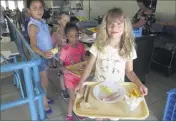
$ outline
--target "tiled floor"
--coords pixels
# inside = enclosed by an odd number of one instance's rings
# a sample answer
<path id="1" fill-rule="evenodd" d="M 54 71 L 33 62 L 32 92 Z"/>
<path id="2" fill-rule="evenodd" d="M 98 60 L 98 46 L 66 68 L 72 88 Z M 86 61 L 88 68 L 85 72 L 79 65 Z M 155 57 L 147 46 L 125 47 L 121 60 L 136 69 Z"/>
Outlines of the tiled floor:
<path id="1" fill-rule="evenodd" d="M 146 80 L 146 85 L 149 89 L 149 94 L 146 98 L 147 103 L 149 108 L 150 114 L 148 118 L 145 120 L 162 120 L 162 118 L 166 102 L 167 91 L 173 88 L 176 88 L 176 74 L 169 78 L 168 78 L 153 71 L 151 71 Z M 60 87 L 56 71 L 52 70 L 50 70 L 50 76 L 49 74 L 50 83 L 48 89 L 48 95 L 49 97 L 54 99 L 55 100 L 53 105 L 51 105 L 53 112 L 52 114 L 47 116 L 47 120 L 55 121 L 58 120 L 64 120 L 66 115 L 67 115 L 67 101 L 63 100 L 61 96 L 59 90 L 60 92 Z M 20 94 L 16 87 L 14 86 L 12 81 L 12 77 L 11 76 L 1 80 L 0 84 L 1 88 L 0 98 L 2 103 L 14 100 L 20 98 Z M 22 105 L 24 106 L 17 107 L 3 111 L 1 113 L 1 120 L 30 120 L 30 115 L 28 109 L 28 105 Z"/>

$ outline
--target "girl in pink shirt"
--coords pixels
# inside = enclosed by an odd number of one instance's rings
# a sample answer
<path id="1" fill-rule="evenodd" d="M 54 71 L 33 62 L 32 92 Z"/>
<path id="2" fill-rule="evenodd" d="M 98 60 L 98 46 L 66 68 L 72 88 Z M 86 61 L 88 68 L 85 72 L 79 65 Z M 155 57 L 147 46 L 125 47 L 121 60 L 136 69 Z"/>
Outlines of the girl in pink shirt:
<path id="1" fill-rule="evenodd" d="M 68 113 L 68 117 L 67 115 L 66 120 L 68 120 L 72 121 L 73 119 L 72 113 L 75 96 L 75 85 L 76 87 L 80 80 L 80 78 L 70 73 L 66 68 L 66 66 L 67 66 L 81 62 L 85 59 L 85 52 L 84 45 L 78 42 L 78 36 L 79 30 L 77 26 L 73 24 L 68 24 L 65 29 L 65 33 L 67 38 L 68 43 L 61 49 L 60 55 L 60 59 L 61 71 L 64 75 L 65 84 L 68 90 L 69 96 Z"/>

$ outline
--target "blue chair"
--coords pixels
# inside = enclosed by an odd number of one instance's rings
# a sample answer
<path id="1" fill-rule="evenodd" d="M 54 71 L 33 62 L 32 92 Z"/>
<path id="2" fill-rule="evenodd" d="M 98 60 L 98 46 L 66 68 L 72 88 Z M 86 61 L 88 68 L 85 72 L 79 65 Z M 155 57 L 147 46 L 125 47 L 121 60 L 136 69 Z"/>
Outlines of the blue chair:
<path id="1" fill-rule="evenodd" d="M 163 118 L 163 121 L 176 121 L 176 88 L 171 90 L 168 92 L 167 102 L 166 103 L 165 110 Z"/>
<path id="2" fill-rule="evenodd" d="M 19 90 L 20 88 L 20 92 L 23 99 L 24 97 L 25 99 L 24 92 L 22 85 L 20 76 L 19 71 L 13 71 L 14 79 L 13 83 L 14 81 L 14 85 L 16 85 Z M 3 59 L 6 64 L 9 64 L 8 60 L 3 56 L 0 56 L 0 59 Z M 12 58 L 14 58 L 13 56 Z M 16 57 L 15 58 L 16 60 Z"/>
<path id="3" fill-rule="evenodd" d="M 27 104 L 25 103 L 29 104 L 29 108 L 31 119 L 32 120 L 34 121 L 39 120 L 45 120 L 45 114 L 43 102 L 43 98 L 45 94 L 44 90 L 41 85 L 40 82 L 40 80 L 38 66 L 41 62 L 42 61 L 40 57 L 34 53 L 30 47 L 30 46 L 19 31 L 14 25 L 8 17 L 7 18 L 8 28 L 9 28 L 11 40 L 15 41 L 16 44 L 18 48 L 21 58 L 22 59 L 18 62 L 7 63 L 2 65 L 1 65 L 0 69 L 1 73 L 12 72 L 14 72 L 16 79 L 20 79 L 20 77 L 18 77 L 18 73 L 15 72 L 18 71 L 22 71 L 23 73 L 25 89 L 26 95 L 24 98 L 19 98 L 21 99 L 13 101 L 6 103 L 1 103 L 0 105 L 0 109 L 1 111 L 22 105 Z M 30 58 L 27 57 L 24 48 L 30 54 Z M 35 103 L 36 101 L 38 104 L 38 108 Z M 15 83 L 17 84 L 20 82 L 18 81 Z"/>

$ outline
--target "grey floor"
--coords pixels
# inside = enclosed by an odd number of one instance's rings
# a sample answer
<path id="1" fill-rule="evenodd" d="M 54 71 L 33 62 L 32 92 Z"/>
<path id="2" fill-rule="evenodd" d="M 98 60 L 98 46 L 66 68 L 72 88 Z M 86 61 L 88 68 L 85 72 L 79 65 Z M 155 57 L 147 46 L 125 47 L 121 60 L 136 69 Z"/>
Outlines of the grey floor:
<path id="1" fill-rule="evenodd" d="M 145 120 L 154 120 L 152 121 L 162 120 L 163 115 L 166 102 L 166 96 L 167 96 L 166 92 L 173 88 L 176 88 L 176 74 L 168 78 L 160 74 L 153 71 L 151 71 L 147 77 L 146 80 L 146 85 L 149 89 L 149 95 L 145 97 L 149 108 L 150 114 L 148 118 Z M 53 99 L 55 100 L 53 105 L 51 105 L 53 112 L 52 114 L 47 116 L 47 120 L 55 121 L 58 120 L 64 120 L 66 115 L 67 115 L 67 101 L 64 100 L 60 95 L 60 87 L 58 78 L 55 70 L 50 70 L 49 81 L 50 82 L 48 90 L 48 96 Z M 8 76 L 8 77 L 1 79 L 0 85 L 1 87 L 0 97 L 1 103 L 7 102 L 9 101 L 16 100 L 20 98 L 20 94 L 18 90 L 13 84 L 12 80 L 12 76 Z M 9 109 L 1 112 L 1 120 L 30 120 L 30 115 L 28 110 L 28 106 L 27 104 L 22 106 Z M 76 116 L 75 119 L 77 119 Z"/>

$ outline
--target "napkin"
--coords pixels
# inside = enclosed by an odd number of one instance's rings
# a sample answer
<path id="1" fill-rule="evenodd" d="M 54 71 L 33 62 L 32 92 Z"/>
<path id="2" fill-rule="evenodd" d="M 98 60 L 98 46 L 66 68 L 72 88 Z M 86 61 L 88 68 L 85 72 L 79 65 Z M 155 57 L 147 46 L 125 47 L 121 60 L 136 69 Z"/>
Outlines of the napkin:
<path id="1" fill-rule="evenodd" d="M 144 100 L 144 97 L 130 97 L 126 95 L 125 94 L 125 99 L 127 106 L 127 108 L 131 111 L 135 110 L 138 106 L 139 106 L 140 102 Z"/>

